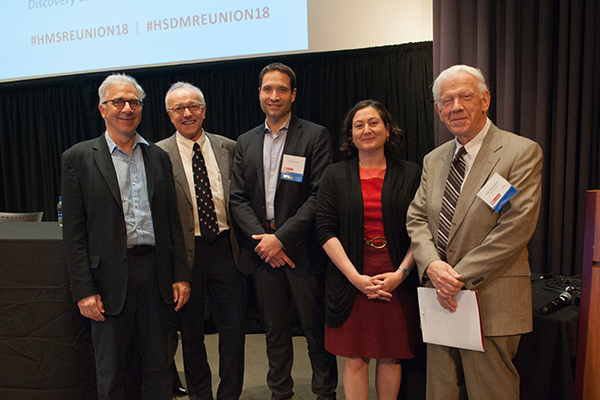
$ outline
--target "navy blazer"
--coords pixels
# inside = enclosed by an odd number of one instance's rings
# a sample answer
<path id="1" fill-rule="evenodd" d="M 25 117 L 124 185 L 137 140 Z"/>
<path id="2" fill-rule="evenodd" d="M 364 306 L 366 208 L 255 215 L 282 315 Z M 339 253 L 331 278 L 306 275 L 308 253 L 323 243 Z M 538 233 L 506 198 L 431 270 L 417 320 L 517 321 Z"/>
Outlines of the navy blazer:
<path id="1" fill-rule="evenodd" d="M 77 301 L 95 294 L 100 294 L 107 315 L 115 315 L 121 311 L 127 294 L 127 233 L 117 177 L 104 134 L 95 139 L 79 143 L 64 152 L 61 158 L 62 170 L 63 236 L 73 300 Z M 155 238 L 156 273 L 162 298 L 166 303 L 173 303 L 173 282 L 191 281 L 191 275 L 187 264 L 182 231 L 178 210 L 171 165 L 168 155 L 154 144 L 142 145 L 149 199 L 151 207 Z"/>
<path id="2" fill-rule="evenodd" d="M 329 133 L 325 127 L 298 118 L 292 114 L 284 147 L 283 154 L 298 156 L 306 158 L 302 182 L 282 180 L 279 174 L 275 198 L 275 213 L 276 235 L 283 245 L 287 253 L 296 266 L 293 271 L 299 275 L 307 275 L 324 272 L 326 256 L 317 241 L 315 231 L 317 202 L 316 198 L 323 173 L 332 161 L 332 147 Z M 230 206 L 236 228 L 240 249 L 239 268 L 241 272 L 249 274 L 255 271 L 262 261 L 254 251 L 258 241 L 251 239 L 252 234 L 266 234 L 266 209 L 263 158 L 263 142 L 265 125 L 262 124 L 238 137 L 234 158 L 230 190 Z"/>

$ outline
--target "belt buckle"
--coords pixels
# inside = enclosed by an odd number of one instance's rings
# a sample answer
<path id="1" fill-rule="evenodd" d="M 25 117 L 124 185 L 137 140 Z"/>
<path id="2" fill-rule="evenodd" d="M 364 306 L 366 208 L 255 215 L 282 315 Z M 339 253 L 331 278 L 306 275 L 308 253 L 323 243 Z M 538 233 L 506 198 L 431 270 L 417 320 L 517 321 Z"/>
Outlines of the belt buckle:
<path id="1" fill-rule="evenodd" d="M 370 246 L 376 249 L 381 249 L 385 248 L 387 244 L 387 240 L 383 237 L 379 236 L 369 240 L 365 238 L 363 238 L 365 247 L 366 246 Z M 381 244 L 375 244 L 376 241 L 381 241 Z"/>
<path id="2" fill-rule="evenodd" d="M 277 230 L 276 229 L 275 221 L 273 220 L 267 220 L 266 223 L 267 228 L 273 231 Z"/>

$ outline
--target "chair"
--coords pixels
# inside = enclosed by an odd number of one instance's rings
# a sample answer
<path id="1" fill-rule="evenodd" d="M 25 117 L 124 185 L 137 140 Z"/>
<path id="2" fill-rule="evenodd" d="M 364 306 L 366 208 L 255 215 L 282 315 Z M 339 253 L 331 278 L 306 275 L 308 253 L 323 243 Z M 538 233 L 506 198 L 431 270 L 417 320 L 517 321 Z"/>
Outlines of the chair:
<path id="1" fill-rule="evenodd" d="M 0 222 L 41 222 L 43 214 L 43 212 L 20 213 L 4 212 L 0 212 Z"/>

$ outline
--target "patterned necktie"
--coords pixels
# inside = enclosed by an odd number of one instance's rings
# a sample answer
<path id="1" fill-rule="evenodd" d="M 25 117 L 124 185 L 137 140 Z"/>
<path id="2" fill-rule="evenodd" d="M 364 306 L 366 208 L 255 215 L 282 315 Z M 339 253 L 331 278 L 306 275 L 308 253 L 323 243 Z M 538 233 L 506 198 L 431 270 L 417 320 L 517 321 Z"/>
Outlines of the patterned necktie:
<path id="1" fill-rule="evenodd" d="M 208 176 L 204 158 L 199 146 L 196 142 L 193 147 L 194 153 L 192 159 L 192 163 L 196 195 L 196 201 L 198 209 L 198 215 L 201 233 L 207 242 L 210 243 L 218 236 L 218 225 Z"/>
<path id="2" fill-rule="evenodd" d="M 439 222 L 437 247 L 439 256 L 443 261 L 447 261 L 446 254 L 446 248 L 448 241 L 449 234 L 454 212 L 457 204 L 464 178 L 466 166 L 463 156 L 467 153 L 463 145 L 458 151 L 453 159 L 446 183 L 442 201 L 442 205 Z"/>

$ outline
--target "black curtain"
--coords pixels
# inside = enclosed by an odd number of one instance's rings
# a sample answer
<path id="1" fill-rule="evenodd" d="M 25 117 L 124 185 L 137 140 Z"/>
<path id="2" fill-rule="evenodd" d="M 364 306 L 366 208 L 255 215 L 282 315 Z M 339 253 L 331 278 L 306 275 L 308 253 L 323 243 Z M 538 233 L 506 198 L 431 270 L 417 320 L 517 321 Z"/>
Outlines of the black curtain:
<path id="1" fill-rule="evenodd" d="M 405 133 L 403 158 L 420 163 L 424 155 L 433 148 L 433 107 L 430 92 L 433 74 L 432 42 L 424 42 L 365 49 L 259 58 L 123 71 L 136 78 L 147 94 L 141 123 L 137 130 L 148 140 L 154 142 L 172 135 L 174 129 L 165 111 L 164 96 L 170 84 L 182 80 L 195 84 L 203 90 L 208 106 L 204 129 L 233 139 L 265 120 L 258 101 L 258 73 L 268 63 L 279 61 L 293 67 L 298 79 L 298 92 L 293 110 L 298 116 L 326 126 L 331 133 L 334 150 L 339 148 L 339 132 L 344 115 L 356 102 L 369 98 L 380 100 L 390 111 Z M 0 84 L 0 211 L 21 212 L 44 211 L 44 220 L 57 220 L 56 206 L 60 187 L 60 154 L 77 142 L 98 137 L 104 130 L 104 124 L 99 113 L 97 89 L 109 72 L 97 73 Z"/>
<path id="2" fill-rule="evenodd" d="M 542 206 L 537 229 L 529 245 L 531 264 L 533 272 L 549 272 L 569 276 L 582 273 L 585 197 L 586 190 L 599 188 L 600 88 L 600 5 L 597 0 L 434 0 L 434 72 L 436 76 L 442 70 L 454 64 L 467 64 L 481 68 L 491 89 L 492 101 L 488 115 L 497 126 L 537 141 L 544 151 L 543 186 Z M 436 146 L 453 137 L 443 125 L 436 121 Z"/>

